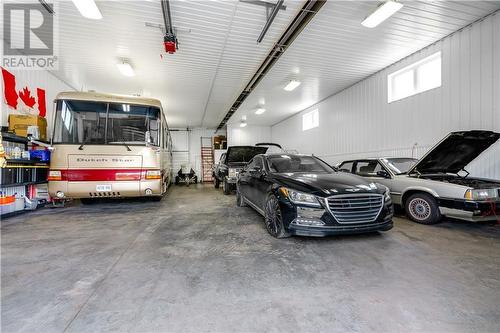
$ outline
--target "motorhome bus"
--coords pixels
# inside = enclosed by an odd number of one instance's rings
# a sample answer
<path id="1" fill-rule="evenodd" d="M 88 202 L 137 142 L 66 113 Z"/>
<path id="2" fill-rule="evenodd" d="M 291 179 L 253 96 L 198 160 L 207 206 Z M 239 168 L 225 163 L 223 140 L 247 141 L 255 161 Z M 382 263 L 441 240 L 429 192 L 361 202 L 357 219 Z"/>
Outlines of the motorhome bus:
<path id="1" fill-rule="evenodd" d="M 53 119 L 53 130 L 51 142 L 52 150 L 49 175 L 49 193 L 56 202 L 63 202 L 69 199 L 78 198 L 87 203 L 92 199 L 148 196 L 160 200 L 171 182 L 172 174 L 171 165 L 172 157 L 171 150 L 172 146 L 170 134 L 160 101 L 149 98 L 116 95 L 91 92 L 62 92 L 56 98 Z"/>

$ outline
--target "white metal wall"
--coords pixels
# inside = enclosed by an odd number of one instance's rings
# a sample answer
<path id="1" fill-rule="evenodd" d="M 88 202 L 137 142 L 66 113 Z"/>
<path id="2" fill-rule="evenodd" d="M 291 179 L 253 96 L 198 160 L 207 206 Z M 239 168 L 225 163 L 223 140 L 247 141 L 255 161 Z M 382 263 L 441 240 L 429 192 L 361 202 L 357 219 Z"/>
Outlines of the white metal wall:
<path id="1" fill-rule="evenodd" d="M 16 89 L 19 91 L 26 87 L 28 87 L 31 91 L 32 96 L 36 96 L 36 88 L 45 89 L 46 93 L 47 113 L 46 118 L 48 122 L 49 132 L 52 127 L 53 102 L 57 94 L 62 91 L 70 91 L 75 90 L 70 86 L 45 70 L 16 70 L 18 71 L 9 70 L 16 78 Z M 1 109 L 1 126 L 8 126 L 8 115 L 13 113 L 18 114 L 38 114 L 38 109 L 34 111 L 27 108 L 20 99 L 19 99 L 17 110 L 14 110 L 5 104 L 4 90 L 3 83 L 3 79 L 0 78 L 1 86 L 0 92 L 2 102 L 0 103 Z"/>
<path id="2" fill-rule="evenodd" d="M 239 122 L 234 124 L 227 124 L 227 132 L 228 146 L 243 145 L 253 145 L 260 142 L 271 142 L 271 126 L 259 126 L 249 125 L 243 128 L 239 126 Z"/>
<path id="3" fill-rule="evenodd" d="M 215 133 L 215 129 L 199 128 L 193 128 L 195 129 L 172 131 L 173 151 L 173 169 L 174 173 L 177 173 L 182 164 L 190 165 L 195 171 L 199 178 L 201 179 L 201 137 L 207 137 L 211 138 L 215 135 L 219 135 L 220 134 L 225 135 L 225 133 Z"/>
<path id="4" fill-rule="evenodd" d="M 303 153 L 313 153 L 332 163 L 355 157 L 384 156 L 420 156 L 430 147 L 451 131 L 460 130 L 480 129 L 500 131 L 500 14 L 497 13 L 458 32 L 428 47 L 345 90 L 290 118 L 272 126 L 272 140 L 284 144 L 287 149 L 295 149 Z M 388 104 L 387 99 L 387 75 L 440 50 L 442 51 L 442 87 Z M 473 175 L 496 179 L 500 179 L 500 143 L 497 143 L 468 167 Z M 315 108 L 319 110 L 320 127 L 302 132 L 302 114 Z"/>

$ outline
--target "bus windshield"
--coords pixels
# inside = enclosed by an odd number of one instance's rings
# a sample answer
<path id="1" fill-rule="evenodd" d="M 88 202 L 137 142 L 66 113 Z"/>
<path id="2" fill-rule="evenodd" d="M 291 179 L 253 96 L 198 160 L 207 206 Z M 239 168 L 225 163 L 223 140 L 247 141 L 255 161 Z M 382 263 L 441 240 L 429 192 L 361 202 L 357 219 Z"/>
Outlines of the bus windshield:
<path id="1" fill-rule="evenodd" d="M 158 147 L 160 127 L 160 110 L 156 107 L 150 106 L 75 100 L 59 100 L 57 103 L 54 127 L 53 143 L 80 144 L 145 144 L 146 140 L 151 144 Z M 148 133 L 149 138 L 145 137 Z"/>

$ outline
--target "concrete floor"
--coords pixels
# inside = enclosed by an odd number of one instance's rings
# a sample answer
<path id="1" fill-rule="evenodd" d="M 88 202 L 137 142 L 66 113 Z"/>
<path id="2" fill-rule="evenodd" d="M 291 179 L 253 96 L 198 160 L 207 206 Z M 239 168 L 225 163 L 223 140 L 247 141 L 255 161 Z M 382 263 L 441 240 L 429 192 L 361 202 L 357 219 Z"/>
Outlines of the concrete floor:
<path id="1" fill-rule="evenodd" d="M 243 332 L 420 331 L 500 331 L 500 227 L 449 221 L 436 226 L 422 226 L 401 218 L 395 218 L 395 228 L 388 233 L 324 238 L 307 238 L 273 239 L 266 233 L 260 216 L 251 209 L 235 207 L 235 196 L 226 196 L 210 187 L 174 187 L 162 202 L 144 202 L 133 200 L 84 206 L 77 202 L 68 208 L 42 210 L 2 221 L 1 270 L 2 332 L 60 332 L 133 331 L 208 332 Z"/>

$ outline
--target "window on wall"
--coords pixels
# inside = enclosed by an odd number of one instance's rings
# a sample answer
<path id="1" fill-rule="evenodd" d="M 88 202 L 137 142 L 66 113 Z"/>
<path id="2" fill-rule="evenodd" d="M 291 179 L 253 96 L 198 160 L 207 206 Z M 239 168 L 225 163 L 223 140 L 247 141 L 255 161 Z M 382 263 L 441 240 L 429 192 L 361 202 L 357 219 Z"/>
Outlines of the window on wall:
<path id="1" fill-rule="evenodd" d="M 302 116 L 303 130 L 304 131 L 314 128 L 319 126 L 319 116 L 318 109 L 316 109 L 312 111 L 307 113 Z"/>
<path id="2" fill-rule="evenodd" d="M 436 88 L 441 86 L 441 52 L 438 52 L 398 71 L 388 75 L 388 103 L 402 99 L 428 90 Z"/>

